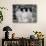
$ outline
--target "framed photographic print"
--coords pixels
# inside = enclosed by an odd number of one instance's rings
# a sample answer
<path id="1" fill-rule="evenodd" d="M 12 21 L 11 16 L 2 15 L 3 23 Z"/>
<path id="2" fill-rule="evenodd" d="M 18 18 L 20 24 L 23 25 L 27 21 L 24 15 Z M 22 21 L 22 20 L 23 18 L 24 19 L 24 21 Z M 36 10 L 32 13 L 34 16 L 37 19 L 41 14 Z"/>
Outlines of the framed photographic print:
<path id="1" fill-rule="evenodd" d="M 32 5 L 26 4 L 28 5 L 24 4 L 25 5 L 14 4 L 13 7 L 13 22 L 20 23 L 36 23 L 37 21 L 37 6 L 36 5 Z"/>

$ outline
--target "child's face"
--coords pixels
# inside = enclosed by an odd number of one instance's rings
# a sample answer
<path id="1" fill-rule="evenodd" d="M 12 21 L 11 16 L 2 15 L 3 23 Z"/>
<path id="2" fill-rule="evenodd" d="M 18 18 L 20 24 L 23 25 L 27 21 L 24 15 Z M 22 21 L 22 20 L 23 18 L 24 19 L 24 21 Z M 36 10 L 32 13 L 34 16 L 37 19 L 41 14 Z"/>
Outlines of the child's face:
<path id="1" fill-rule="evenodd" d="M 23 11 L 24 12 L 26 12 L 24 8 Z"/>

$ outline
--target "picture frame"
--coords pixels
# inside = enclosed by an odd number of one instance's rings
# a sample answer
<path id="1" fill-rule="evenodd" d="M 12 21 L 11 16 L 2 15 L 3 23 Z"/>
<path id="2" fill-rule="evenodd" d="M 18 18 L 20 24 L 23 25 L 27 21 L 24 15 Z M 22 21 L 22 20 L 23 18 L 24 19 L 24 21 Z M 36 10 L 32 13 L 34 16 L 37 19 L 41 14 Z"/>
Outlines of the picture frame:
<path id="1" fill-rule="evenodd" d="M 31 5 L 27 4 L 21 5 L 23 4 L 19 5 L 21 4 L 14 4 L 13 7 L 13 22 L 18 23 L 36 23 L 37 21 L 37 5 L 29 4 Z"/>

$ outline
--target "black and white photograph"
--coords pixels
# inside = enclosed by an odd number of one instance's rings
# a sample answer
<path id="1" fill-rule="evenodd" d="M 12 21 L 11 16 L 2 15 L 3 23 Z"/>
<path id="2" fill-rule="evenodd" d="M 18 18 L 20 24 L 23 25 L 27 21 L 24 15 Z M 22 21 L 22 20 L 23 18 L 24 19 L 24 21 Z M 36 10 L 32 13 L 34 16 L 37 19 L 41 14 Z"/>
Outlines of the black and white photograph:
<path id="1" fill-rule="evenodd" d="M 20 23 L 36 23 L 37 21 L 37 6 L 35 5 L 28 5 L 30 4 L 26 5 L 25 4 L 23 5 L 13 5 L 13 22 Z"/>

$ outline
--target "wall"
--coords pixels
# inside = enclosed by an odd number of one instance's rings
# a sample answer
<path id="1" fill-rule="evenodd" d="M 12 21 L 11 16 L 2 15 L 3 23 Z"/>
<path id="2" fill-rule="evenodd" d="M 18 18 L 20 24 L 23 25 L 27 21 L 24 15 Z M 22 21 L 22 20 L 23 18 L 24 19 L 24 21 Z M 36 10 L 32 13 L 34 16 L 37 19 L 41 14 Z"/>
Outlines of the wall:
<path id="1" fill-rule="evenodd" d="M 3 11 L 2 9 L 4 19 L 2 23 L 0 23 L 0 45 L 1 46 L 1 42 L 2 40 L 1 39 L 4 38 L 4 34 L 3 29 L 4 26 L 8 26 L 8 25 L 12 28 L 12 32 L 10 32 L 10 36 L 14 31 L 16 35 L 16 37 L 23 37 L 21 36 L 25 37 L 29 37 L 32 33 L 33 35 L 33 30 L 36 31 L 40 31 L 44 33 L 45 37 L 46 37 L 46 7 L 45 3 L 46 5 L 46 0 L 0 0 L 0 6 L 2 6 L 3 8 L 3 6 L 7 8 L 8 10 L 8 11 L 3 9 Z M 12 5 L 15 4 L 37 4 L 37 23 L 26 23 L 28 24 L 23 23 L 19 24 L 21 23 L 14 23 L 13 24 L 12 19 L 13 21 L 12 16 L 13 18 L 12 13 Z M 45 46 L 46 44 L 46 38 L 45 39 Z M 1 10 L 1 9 L 0 8 L 0 10 Z"/>

